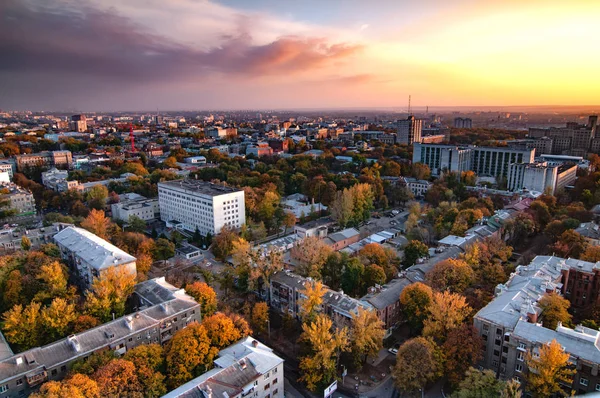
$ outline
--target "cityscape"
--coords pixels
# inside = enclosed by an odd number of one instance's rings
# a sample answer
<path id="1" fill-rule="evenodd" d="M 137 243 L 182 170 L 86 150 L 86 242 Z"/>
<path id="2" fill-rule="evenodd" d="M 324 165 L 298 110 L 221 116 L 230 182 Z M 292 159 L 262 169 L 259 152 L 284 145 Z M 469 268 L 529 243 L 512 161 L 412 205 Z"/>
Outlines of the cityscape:
<path id="1" fill-rule="evenodd" d="M 451 1 L 302 2 L 218 0 L 127 1 L 7 0 L 0 5 L 0 48 L 5 56 L 0 73 L 0 398 L 154 398 L 535 398 L 600 395 L 600 104 L 598 3 L 585 1 Z"/>

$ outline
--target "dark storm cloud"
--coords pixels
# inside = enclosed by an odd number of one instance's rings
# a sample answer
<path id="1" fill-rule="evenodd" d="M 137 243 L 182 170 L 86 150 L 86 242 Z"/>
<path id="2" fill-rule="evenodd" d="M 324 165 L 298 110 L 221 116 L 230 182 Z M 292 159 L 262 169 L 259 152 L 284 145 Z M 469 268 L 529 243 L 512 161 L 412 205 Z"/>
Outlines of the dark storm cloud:
<path id="1" fill-rule="evenodd" d="M 112 11 L 99 10 L 83 3 L 64 3 L 40 0 L 31 4 L 17 0 L 2 0 L 0 7 L 0 53 L 4 55 L 0 66 L 0 72 L 11 73 L 47 73 L 73 74 L 119 81 L 142 82 L 151 79 L 171 81 L 193 76 L 203 76 L 214 73 L 255 76 L 295 73 L 319 68 L 349 56 L 360 50 L 360 46 L 350 45 L 342 43 L 330 44 L 325 39 L 293 37 L 282 37 L 269 44 L 253 45 L 251 34 L 243 32 L 226 38 L 223 43 L 206 51 L 197 50 L 152 33 Z"/>

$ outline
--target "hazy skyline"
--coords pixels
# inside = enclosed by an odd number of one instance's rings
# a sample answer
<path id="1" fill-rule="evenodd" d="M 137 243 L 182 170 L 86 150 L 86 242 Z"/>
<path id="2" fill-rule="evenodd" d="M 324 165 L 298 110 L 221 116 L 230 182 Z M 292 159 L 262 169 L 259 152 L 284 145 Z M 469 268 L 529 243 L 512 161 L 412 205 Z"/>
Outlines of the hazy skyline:
<path id="1" fill-rule="evenodd" d="M 600 1 L 524 1 L 508 0 L 480 1 L 462 0 L 388 1 L 328 0 L 324 1 L 228 0 L 221 1 L 95 0 L 4 0 L 0 6 L 0 49 L 3 60 L 0 64 L 0 109 L 58 110 L 63 109 L 127 110 L 156 109 L 209 109 L 403 107 L 410 93 L 415 106 L 597 105 L 600 80 L 595 72 L 600 64 Z"/>

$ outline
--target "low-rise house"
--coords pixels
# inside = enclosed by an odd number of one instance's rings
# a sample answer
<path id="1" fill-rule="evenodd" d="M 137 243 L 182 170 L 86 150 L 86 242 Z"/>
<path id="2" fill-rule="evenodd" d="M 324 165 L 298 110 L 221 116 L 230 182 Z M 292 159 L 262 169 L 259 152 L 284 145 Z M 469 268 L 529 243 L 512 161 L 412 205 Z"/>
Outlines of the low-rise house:
<path id="1" fill-rule="evenodd" d="M 76 227 L 69 227 L 62 230 L 54 236 L 54 241 L 58 246 L 61 252 L 61 257 L 70 265 L 72 273 L 78 281 L 81 287 L 85 289 L 90 288 L 94 278 L 99 278 L 106 269 L 113 267 L 123 267 L 136 276 L 136 258 L 94 234 L 84 229 Z"/>
<path id="2" fill-rule="evenodd" d="M 600 246 L 600 226 L 593 222 L 588 222 L 586 223 L 582 223 L 579 227 L 575 229 L 575 233 L 576 232 L 583 236 L 587 240 L 590 245 L 595 246 Z"/>
<path id="3" fill-rule="evenodd" d="M 328 235 L 324 240 L 325 243 L 331 247 L 334 251 L 338 251 L 360 240 L 360 235 L 359 231 L 354 228 L 348 228 L 341 231 Z"/>
<path id="4" fill-rule="evenodd" d="M 293 213 L 297 217 L 295 218 L 299 220 L 304 217 L 308 216 L 312 213 L 317 212 L 326 211 L 328 207 L 320 203 L 309 202 L 302 194 L 294 194 L 285 198 L 281 201 L 281 205 L 284 211 Z"/>
<path id="5" fill-rule="evenodd" d="M 121 220 L 127 222 L 131 216 L 135 216 L 145 221 L 148 221 L 160 218 L 160 210 L 159 201 L 157 198 L 149 199 L 141 195 L 137 195 L 132 198 L 125 197 L 121 195 L 120 202 L 112 204 L 111 207 L 112 218 L 115 220 Z"/>
<path id="6" fill-rule="evenodd" d="M 0 357 L 0 395 L 4 398 L 15 398 L 29 395 L 38 389 L 41 384 L 47 381 L 59 381 L 66 377 L 72 364 L 78 360 L 85 360 L 95 352 L 110 350 L 120 356 L 138 345 L 154 343 L 166 344 L 175 332 L 186 327 L 190 322 L 201 322 L 200 305 L 182 289 L 178 289 L 167 283 L 162 277 L 137 284 L 132 299 L 136 304 L 138 310 L 134 313 L 44 346 L 33 348 L 24 352 L 13 354 L 5 349 L 2 350 L 4 358 Z"/>
<path id="7" fill-rule="evenodd" d="M 219 352 L 218 357 L 214 362 L 214 368 L 163 396 L 163 398 L 213 398 L 217 397 L 230 398 L 252 397 L 261 398 L 284 398 L 284 374 L 283 359 L 277 356 L 272 349 L 249 336 Z"/>
<path id="8" fill-rule="evenodd" d="M 320 238 L 323 238 L 327 236 L 329 227 L 335 223 L 330 217 L 315 220 L 299 225 L 294 225 L 294 233 L 303 238 L 311 236 L 316 236 Z"/>
<path id="9" fill-rule="evenodd" d="M 8 228 L 0 229 L 0 250 L 5 251 L 20 250 L 22 239 L 25 235 L 31 243 L 31 247 L 35 249 L 40 247 L 42 244 L 53 243 L 53 237 L 63 229 L 72 226 L 72 224 L 59 223 L 55 223 L 51 226 L 27 230 L 23 230 Z"/>

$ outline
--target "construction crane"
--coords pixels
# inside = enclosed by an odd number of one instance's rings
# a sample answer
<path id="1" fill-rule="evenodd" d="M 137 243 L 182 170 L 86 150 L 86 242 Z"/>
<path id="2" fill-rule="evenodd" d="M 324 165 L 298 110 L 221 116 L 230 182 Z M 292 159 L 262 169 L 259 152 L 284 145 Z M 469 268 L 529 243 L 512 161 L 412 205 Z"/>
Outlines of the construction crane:
<path id="1" fill-rule="evenodd" d="M 133 126 L 130 123 L 129 125 L 129 135 L 131 146 L 131 153 L 136 152 L 134 140 Z"/>

